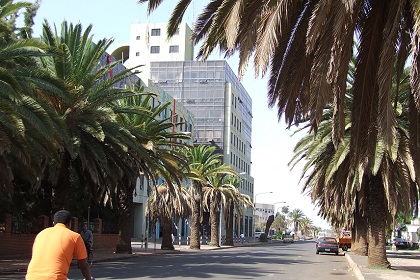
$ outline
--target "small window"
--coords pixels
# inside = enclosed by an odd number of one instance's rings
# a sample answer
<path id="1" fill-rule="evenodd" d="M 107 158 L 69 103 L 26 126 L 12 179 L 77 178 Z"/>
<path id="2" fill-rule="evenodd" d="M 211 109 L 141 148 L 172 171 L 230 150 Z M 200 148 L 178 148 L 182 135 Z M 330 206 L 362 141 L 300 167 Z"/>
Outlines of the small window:
<path id="1" fill-rule="evenodd" d="M 179 46 L 177 45 L 173 45 L 175 46 L 170 46 L 169 51 L 169 53 L 179 53 Z"/>
<path id="2" fill-rule="evenodd" d="M 136 36 L 136 40 L 140 40 L 141 38 L 141 36 Z"/>
<path id="3" fill-rule="evenodd" d="M 152 29 L 151 32 L 151 36 L 160 36 L 160 29 Z"/>
<path id="4" fill-rule="evenodd" d="M 140 52 L 136 52 L 135 56 L 136 54 L 136 56 L 140 56 Z"/>
<path id="5" fill-rule="evenodd" d="M 180 31 L 178 27 L 174 34 L 175 35 L 179 35 L 179 31 Z"/>
<path id="6" fill-rule="evenodd" d="M 151 46 L 151 53 L 153 54 L 154 53 L 155 54 L 160 53 L 160 46 Z"/>

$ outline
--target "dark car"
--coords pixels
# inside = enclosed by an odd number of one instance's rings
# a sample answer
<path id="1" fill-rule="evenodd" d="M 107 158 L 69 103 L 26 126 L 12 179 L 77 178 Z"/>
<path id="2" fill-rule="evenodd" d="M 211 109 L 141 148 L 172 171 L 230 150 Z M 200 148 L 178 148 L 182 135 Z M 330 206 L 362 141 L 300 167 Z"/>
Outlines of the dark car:
<path id="1" fill-rule="evenodd" d="M 403 238 L 395 238 L 393 242 L 397 248 L 407 248 L 408 246 L 408 242 Z"/>
<path id="2" fill-rule="evenodd" d="M 339 252 L 339 244 L 336 239 L 335 237 L 319 237 L 316 243 L 316 254 L 318 254 L 321 252 L 331 253 L 335 253 L 337 256 Z"/>

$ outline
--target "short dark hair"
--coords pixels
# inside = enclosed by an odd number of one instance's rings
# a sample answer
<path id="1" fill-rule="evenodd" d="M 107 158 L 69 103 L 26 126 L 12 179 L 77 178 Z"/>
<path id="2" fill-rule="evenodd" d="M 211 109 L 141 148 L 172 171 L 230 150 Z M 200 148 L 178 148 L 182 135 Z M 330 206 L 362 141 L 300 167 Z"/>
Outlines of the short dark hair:
<path id="1" fill-rule="evenodd" d="M 60 210 L 55 213 L 53 218 L 54 224 L 61 223 L 65 224 L 69 224 L 72 218 L 72 216 L 70 212 L 66 210 Z"/>

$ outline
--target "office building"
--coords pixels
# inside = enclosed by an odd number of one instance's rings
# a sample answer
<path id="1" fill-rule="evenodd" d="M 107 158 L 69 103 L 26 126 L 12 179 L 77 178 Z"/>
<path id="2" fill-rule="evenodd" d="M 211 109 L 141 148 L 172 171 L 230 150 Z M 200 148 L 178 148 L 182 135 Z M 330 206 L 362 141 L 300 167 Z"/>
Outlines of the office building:
<path id="1" fill-rule="evenodd" d="M 252 124 L 252 100 L 226 61 L 221 60 L 201 62 L 193 60 L 193 46 L 189 39 L 192 33 L 187 24 L 183 23 L 174 37 L 168 40 L 166 36 L 166 24 L 135 24 L 131 25 L 130 46 L 119 46 L 113 53 L 116 58 L 120 57 L 128 68 L 142 64 L 144 65 L 137 74 L 142 80 L 158 85 L 165 92 L 176 100 L 177 104 L 182 105 L 195 116 L 195 127 L 192 137 L 194 144 L 203 144 L 216 145 L 223 154 L 224 163 L 233 167 L 244 180 L 240 187 L 240 192 L 253 198 L 254 188 L 254 180 L 251 175 Z M 253 236 L 253 209 L 248 208 L 243 215 L 239 228 L 235 227 L 236 235 L 242 232 L 247 236 Z"/>

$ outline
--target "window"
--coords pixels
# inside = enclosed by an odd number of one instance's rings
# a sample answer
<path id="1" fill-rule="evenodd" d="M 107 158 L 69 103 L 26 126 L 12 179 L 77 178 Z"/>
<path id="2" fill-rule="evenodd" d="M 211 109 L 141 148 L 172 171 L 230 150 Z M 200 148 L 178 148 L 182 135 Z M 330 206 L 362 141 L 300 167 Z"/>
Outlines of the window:
<path id="1" fill-rule="evenodd" d="M 140 40 L 141 38 L 141 36 L 136 36 L 136 40 Z"/>
<path id="2" fill-rule="evenodd" d="M 174 34 L 175 35 L 179 35 L 179 31 L 180 31 L 178 27 Z"/>
<path id="3" fill-rule="evenodd" d="M 170 46 L 169 51 L 169 53 L 179 53 L 179 46 L 177 45 L 173 45 L 175 46 Z"/>
<path id="4" fill-rule="evenodd" d="M 154 53 L 160 53 L 160 46 L 151 46 L 151 51 L 149 52 Z"/>
<path id="5" fill-rule="evenodd" d="M 160 29 L 152 29 L 151 32 L 151 36 L 160 36 Z"/>
<path id="6" fill-rule="evenodd" d="M 135 56 L 136 54 L 136 56 L 140 56 L 140 52 L 136 52 Z"/>

